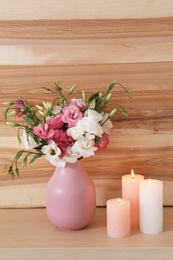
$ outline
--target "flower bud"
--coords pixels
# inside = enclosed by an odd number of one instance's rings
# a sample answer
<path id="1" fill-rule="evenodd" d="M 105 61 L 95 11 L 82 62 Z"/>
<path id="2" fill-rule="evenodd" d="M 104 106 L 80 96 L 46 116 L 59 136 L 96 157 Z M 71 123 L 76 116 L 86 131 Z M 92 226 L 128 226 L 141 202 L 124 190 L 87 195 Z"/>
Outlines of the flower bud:
<path id="1" fill-rule="evenodd" d="M 86 96 L 84 91 L 82 91 L 82 97 L 84 102 L 86 103 Z"/>
<path id="2" fill-rule="evenodd" d="M 7 114 L 7 117 L 13 116 L 17 115 L 18 112 L 14 110 L 11 111 L 11 112 Z"/>
<path id="3" fill-rule="evenodd" d="M 72 94 L 75 88 L 75 85 L 73 85 L 68 92 L 69 95 Z"/>
<path id="4" fill-rule="evenodd" d="M 104 104 L 107 104 L 110 100 L 112 95 L 111 91 L 107 96 L 104 101 Z"/>
<path id="5" fill-rule="evenodd" d="M 8 106 L 13 104 L 13 102 L 9 102 L 11 101 L 7 102 L 9 101 L 1 103 Z"/>
<path id="6" fill-rule="evenodd" d="M 110 112 L 110 113 L 108 117 L 110 118 L 115 115 L 115 114 L 117 110 L 116 108 L 114 109 Z"/>
<path id="7" fill-rule="evenodd" d="M 99 94 L 99 100 L 102 96 L 102 93 L 100 91 Z"/>
<path id="8" fill-rule="evenodd" d="M 20 125 L 16 123 L 12 122 L 6 122 L 7 125 L 14 127 L 19 127 Z"/>
<path id="9" fill-rule="evenodd" d="M 42 111 L 43 109 L 44 108 L 38 105 L 36 105 L 37 108 Z"/>

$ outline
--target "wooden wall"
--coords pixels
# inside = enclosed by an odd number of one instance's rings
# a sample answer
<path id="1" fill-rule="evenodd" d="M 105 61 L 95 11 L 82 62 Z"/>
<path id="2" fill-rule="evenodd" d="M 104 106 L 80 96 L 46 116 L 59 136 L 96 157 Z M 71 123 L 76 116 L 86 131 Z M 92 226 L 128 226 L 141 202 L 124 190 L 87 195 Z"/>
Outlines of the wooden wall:
<path id="1" fill-rule="evenodd" d="M 40 104 L 42 100 L 51 100 L 52 96 L 46 94 L 40 87 L 51 87 L 54 82 L 60 82 L 63 88 L 67 89 L 75 83 L 77 95 L 84 89 L 88 95 L 95 91 L 103 91 L 115 79 L 125 86 L 131 93 L 132 99 L 128 99 L 118 87 L 114 92 L 112 104 L 119 103 L 126 107 L 129 114 L 128 119 L 121 116 L 115 117 L 113 130 L 110 139 L 109 148 L 102 154 L 84 160 L 85 167 L 95 182 L 97 193 L 97 205 L 105 205 L 106 200 L 115 196 L 121 196 L 121 175 L 129 174 L 132 167 L 137 174 L 142 174 L 146 177 L 157 178 L 164 181 L 164 205 L 173 205 L 173 0 L 154 0 L 150 1 L 128 0 L 94 0 L 90 1 L 78 0 L 29 0 L 0 0 L 0 153 L 0 207 L 40 207 L 45 206 L 45 190 L 46 184 L 54 170 L 42 157 L 33 165 L 21 170 L 21 176 L 13 181 L 7 173 L 7 169 L 19 148 L 16 137 L 16 130 L 5 125 L 3 118 L 4 107 L 1 102 L 15 99 L 22 96 L 35 104 Z"/>

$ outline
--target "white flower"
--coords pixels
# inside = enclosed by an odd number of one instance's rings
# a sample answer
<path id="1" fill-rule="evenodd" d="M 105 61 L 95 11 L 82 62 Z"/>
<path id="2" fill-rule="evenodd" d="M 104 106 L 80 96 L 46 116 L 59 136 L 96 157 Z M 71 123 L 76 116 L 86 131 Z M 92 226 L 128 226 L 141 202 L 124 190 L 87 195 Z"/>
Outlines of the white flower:
<path id="1" fill-rule="evenodd" d="M 31 135 L 27 134 L 25 130 L 23 130 L 23 136 L 22 141 L 25 148 L 26 149 L 32 149 L 38 146 L 38 144 L 36 143 Z"/>
<path id="2" fill-rule="evenodd" d="M 54 141 L 50 141 L 48 145 L 44 145 L 41 150 L 46 155 L 45 158 L 53 165 L 57 167 L 65 167 L 66 163 L 74 163 L 76 162 L 78 157 L 77 158 L 77 153 L 73 152 L 70 146 L 68 147 L 67 148 L 67 154 L 63 157 L 59 157 L 61 154 L 61 150 L 59 149 Z"/>
<path id="3" fill-rule="evenodd" d="M 72 151 L 77 152 L 80 154 L 80 158 L 81 156 L 86 158 L 87 157 L 93 156 L 95 151 L 98 149 L 95 147 L 94 146 L 95 142 L 93 140 L 89 140 L 86 138 L 85 138 L 81 140 L 77 140 L 73 146 L 72 149 Z"/>
<path id="4" fill-rule="evenodd" d="M 46 155 L 45 157 L 51 164 L 56 166 L 56 161 L 59 160 L 59 156 L 61 153 L 61 151 L 57 146 L 54 141 L 50 141 L 48 145 L 44 145 L 41 149 L 42 152 Z"/>
<path id="5" fill-rule="evenodd" d="M 92 118 L 97 122 L 101 121 L 102 119 L 103 118 L 101 113 L 99 113 L 96 111 L 92 109 L 87 109 L 89 110 L 85 110 L 87 111 L 85 112 L 88 117 L 91 118 Z"/>
<path id="6" fill-rule="evenodd" d="M 61 106 L 56 106 L 52 109 L 52 113 L 55 115 L 61 114 L 62 108 Z"/>
<path id="7" fill-rule="evenodd" d="M 106 112 L 103 116 L 102 122 L 100 123 L 104 123 L 102 126 L 104 132 L 108 134 L 110 134 L 110 130 L 113 126 L 112 121 L 110 119 L 106 119 L 108 118 L 108 114 Z"/>
<path id="8" fill-rule="evenodd" d="M 83 118 L 77 122 L 76 126 L 68 129 L 67 132 L 67 134 L 73 138 L 74 140 L 83 139 L 85 137 L 89 139 L 94 139 L 96 135 L 97 136 L 101 136 L 103 133 L 103 129 L 99 123 L 95 121 L 93 117 L 85 117 Z"/>
<path id="9" fill-rule="evenodd" d="M 63 158 L 64 161 L 65 159 L 65 162 L 71 163 L 75 163 L 80 156 L 79 153 L 73 151 L 71 146 L 68 146 L 67 149 L 67 153 Z"/>

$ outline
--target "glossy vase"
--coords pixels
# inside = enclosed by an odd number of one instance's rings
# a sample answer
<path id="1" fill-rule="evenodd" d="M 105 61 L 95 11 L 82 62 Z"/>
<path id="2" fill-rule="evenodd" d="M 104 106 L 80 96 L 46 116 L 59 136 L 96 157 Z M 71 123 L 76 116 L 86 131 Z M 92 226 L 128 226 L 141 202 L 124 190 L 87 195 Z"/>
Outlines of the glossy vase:
<path id="1" fill-rule="evenodd" d="M 50 179 L 47 185 L 46 194 L 46 207 L 47 215 L 50 221 L 56 226 L 61 229 L 74 230 L 83 228 L 89 224 L 92 220 L 95 214 L 96 208 L 96 199 L 95 188 L 94 184 L 92 180 L 83 167 L 82 160 L 80 160 L 75 163 L 67 163 L 65 167 L 57 167 L 54 173 Z"/>

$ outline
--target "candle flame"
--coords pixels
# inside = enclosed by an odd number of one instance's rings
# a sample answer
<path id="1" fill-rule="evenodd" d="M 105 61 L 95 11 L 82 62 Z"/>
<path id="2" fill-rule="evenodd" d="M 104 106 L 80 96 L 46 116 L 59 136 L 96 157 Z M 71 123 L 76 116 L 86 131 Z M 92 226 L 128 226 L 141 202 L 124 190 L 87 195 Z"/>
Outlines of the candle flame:
<path id="1" fill-rule="evenodd" d="M 117 203 L 120 204 L 120 198 L 118 198 Z"/>
<path id="2" fill-rule="evenodd" d="M 134 170 L 132 168 L 131 172 L 131 176 L 133 180 L 134 178 Z"/>
<path id="3" fill-rule="evenodd" d="M 149 185 L 151 185 L 151 179 L 149 177 Z"/>

